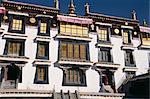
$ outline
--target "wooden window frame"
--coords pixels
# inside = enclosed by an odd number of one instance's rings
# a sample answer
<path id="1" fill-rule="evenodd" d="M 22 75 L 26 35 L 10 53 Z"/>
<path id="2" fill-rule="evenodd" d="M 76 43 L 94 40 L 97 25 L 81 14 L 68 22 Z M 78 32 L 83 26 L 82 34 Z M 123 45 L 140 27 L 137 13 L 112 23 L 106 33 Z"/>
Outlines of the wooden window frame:
<path id="1" fill-rule="evenodd" d="M 125 50 L 125 66 L 135 67 L 136 65 L 135 64 L 135 60 L 133 55 L 133 51 L 131 50 Z M 129 61 L 128 62 L 128 60 L 129 60 Z"/>
<path id="2" fill-rule="evenodd" d="M 141 44 L 144 45 L 145 45 L 144 42 L 150 42 L 150 33 L 147 33 L 143 32 L 142 34 L 141 32 Z M 146 45 L 147 45 L 147 44 L 146 43 Z M 148 43 L 148 45 L 149 45 L 149 44 Z"/>
<path id="3" fill-rule="evenodd" d="M 87 53 L 88 53 L 88 44 L 86 43 L 79 43 L 65 42 L 60 42 L 60 46 L 59 57 L 60 61 L 62 59 L 75 60 L 89 60 Z M 72 45 L 72 51 L 70 52 L 72 55 L 73 56 L 69 58 L 68 55 L 69 54 L 68 51 L 68 45 Z M 66 46 L 65 50 L 66 49 L 65 53 L 67 54 L 65 56 L 67 57 L 63 57 L 62 50 L 62 45 L 65 44 Z M 76 57 L 75 52 L 75 46 L 78 46 L 79 49 L 78 50 L 79 58 Z M 85 48 L 85 51 L 81 53 L 81 48 L 82 44 Z M 82 55 L 84 54 L 84 59 Z"/>
<path id="4" fill-rule="evenodd" d="M 89 33 L 88 26 L 87 25 L 81 24 L 76 24 L 64 22 L 60 22 L 59 33 L 63 35 L 73 36 L 80 37 L 88 37 L 88 31 Z M 69 28 L 65 26 L 69 25 L 70 27 L 70 32 L 67 32 L 67 28 Z M 82 33 L 78 33 L 79 27 L 82 28 L 82 30 L 81 28 Z M 65 31 L 61 31 L 61 27 L 63 27 Z M 77 30 L 76 31 L 74 34 L 73 30 Z M 83 33 L 86 31 L 84 30 L 87 30 L 87 33 Z M 61 26 L 62 23 L 64 26 Z M 87 29 L 85 29 L 86 27 Z M 73 27 L 74 26 L 76 27 Z"/>
<path id="5" fill-rule="evenodd" d="M 99 30 L 98 28 L 97 34 L 98 42 L 106 42 L 110 43 L 110 33 L 111 35 L 110 31 L 111 33 L 110 28 L 109 26 L 98 26 Z M 105 37 L 104 39 L 101 39 L 102 34 L 100 33 L 98 32 L 102 30 L 106 30 L 106 35 L 103 34 Z"/>
<path id="6" fill-rule="evenodd" d="M 17 33 L 25 34 L 25 17 L 23 16 L 19 16 L 11 15 L 9 18 L 9 25 L 8 32 Z M 13 22 L 14 18 L 16 20 L 22 20 L 22 26 L 21 30 L 14 30 L 13 27 Z"/>
<path id="7" fill-rule="evenodd" d="M 50 36 L 50 29 L 51 19 L 47 18 L 39 18 L 38 21 L 38 35 L 43 36 Z M 46 25 L 46 32 L 45 33 L 41 33 L 41 23 L 47 24 Z"/>
<path id="8" fill-rule="evenodd" d="M 105 69 L 102 73 L 102 79 L 101 79 L 104 86 L 106 85 L 110 85 L 114 92 L 116 92 L 115 84 L 114 73 L 107 68 L 108 69 Z"/>
<path id="9" fill-rule="evenodd" d="M 40 65 L 36 66 L 36 71 L 34 79 L 34 84 L 49 84 L 49 77 L 48 70 L 48 66 L 44 65 L 42 65 L 38 66 Z M 44 69 L 44 76 L 45 76 L 44 80 L 38 80 L 38 75 L 39 77 L 38 73 L 38 69 L 42 69 L 40 68 Z"/>
<path id="10" fill-rule="evenodd" d="M 99 40 L 102 41 L 108 41 L 108 32 L 107 28 L 101 28 L 99 29 L 100 33 L 98 33 Z"/>
<path id="11" fill-rule="evenodd" d="M 149 41 L 150 39 L 150 33 L 143 33 L 141 34 L 142 38 L 147 38 L 145 39 Z M 144 35 L 143 36 L 143 34 L 144 34 Z"/>
<path id="12" fill-rule="evenodd" d="M 49 42 L 44 42 L 38 41 L 37 44 L 37 49 L 36 58 L 39 59 L 44 59 L 48 60 L 49 58 Z M 39 52 L 39 47 L 40 45 L 44 45 L 45 47 L 45 56 L 40 56 L 38 52 Z"/>
<path id="13" fill-rule="evenodd" d="M 99 62 L 113 62 L 113 59 L 111 53 L 111 48 L 101 48 L 103 47 L 99 48 L 98 59 Z M 104 56 L 104 52 L 105 54 L 106 56 Z M 107 54 L 108 55 L 106 55 L 106 54 Z"/>
<path id="14" fill-rule="evenodd" d="M 25 54 L 25 41 L 23 40 L 17 40 L 7 39 L 6 42 L 5 46 L 4 55 L 9 55 L 9 51 L 8 53 L 9 49 L 9 46 L 8 48 L 9 43 L 20 43 L 20 46 L 19 55 L 13 55 L 14 56 L 24 56 Z M 12 56 L 12 55 L 11 55 L 11 56 Z"/>
<path id="15" fill-rule="evenodd" d="M 123 37 L 123 44 L 132 44 L 131 35 L 132 37 L 131 32 L 131 30 L 123 30 L 123 35 L 122 33 Z M 127 37 L 127 40 L 129 41 L 125 42 L 125 37 Z M 127 36 L 125 36 L 125 32 L 127 35 Z"/>
<path id="16" fill-rule="evenodd" d="M 72 68 L 74 67 L 67 69 L 64 70 L 63 75 L 63 81 L 62 85 L 65 86 L 86 86 L 86 76 L 85 72 L 81 69 L 77 68 Z M 77 82 L 69 81 L 69 79 L 70 77 L 71 80 L 70 70 L 71 72 L 71 70 L 76 71 L 78 71 L 78 75 L 79 73 L 78 77 L 80 78 L 76 78 L 79 80 Z M 72 75 L 73 78 L 72 79 L 74 80 L 76 79 L 74 77 L 76 76 Z M 68 77 L 69 77 L 68 79 L 67 77 Z"/>

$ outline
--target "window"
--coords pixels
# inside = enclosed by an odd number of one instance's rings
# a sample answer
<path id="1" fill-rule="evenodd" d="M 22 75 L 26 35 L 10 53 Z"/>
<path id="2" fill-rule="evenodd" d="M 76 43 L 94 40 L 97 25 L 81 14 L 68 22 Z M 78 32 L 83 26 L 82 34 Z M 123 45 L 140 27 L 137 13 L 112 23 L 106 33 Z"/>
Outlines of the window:
<path id="1" fill-rule="evenodd" d="M 5 47 L 4 55 L 5 53 L 5 55 L 18 56 L 24 56 L 24 41 L 16 41 L 12 40 L 14 41 L 10 40 L 7 40 Z"/>
<path id="2" fill-rule="evenodd" d="M 37 45 L 37 58 L 40 59 L 49 59 L 49 43 L 47 42 L 38 42 Z"/>
<path id="3" fill-rule="evenodd" d="M 10 16 L 10 22 L 8 31 L 11 32 L 16 33 L 20 33 L 24 34 L 25 32 L 25 28 L 24 17 L 18 16 Z"/>
<path id="4" fill-rule="evenodd" d="M 15 65 L 15 63 L 10 63 L 10 65 L 5 66 L 1 68 L 0 69 L 0 84 L 1 82 L 0 87 L 4 89 L 6 88 L 7 90 L 8 88 L 11 89 L 17 88 L 18 83 L 21 83 L 22 81 L 22 68 Z M 4 79 L 6 80 L 3 80 Z"/>
<path id="5" fill-rule="evenodd" d="M 68 60 L 73 59 L 81 60 L 80 59 L 86 60 L 87 58 L 87 54 L 86 56 L 87 48 L 86 50 L 87 44 L 83 44 L 73 43 L 75 44 L 71 43 L 63 43 L 65 42 L 61 43 L 60 48 L 61 48 L 60 55 L 60 59 L 70 59 Z"/>
<path id="6" fill-rule="evenodd" d="M 109 41 L 109 37 L 108 28 L 100 28 L 98 31 L 98 39 L 101 41 Z"/>
<path id="7" fill-rule="evenodd" d="M 20 30 L 21 32 L 22 28 L 22 20 L 14 19 L 13 18 L 13 22 L 12 29 L 15 30 Z"/>
<path id="8" fill-rule="evenodd" d="M 142 44 L 145 45 L 149 45 L 150 47 L 150 33 L 143 33 L 141 34 L 142 40 Z"/>
<path id="9" fill-rule="evenodd" d="M 123 43 L 126 44 L 130 44 L 131 42 L 131 36 L 130 38 L 131 35 L 129 30 L 124 30 L 123 35 Z"/>
<path id="10" fill-rule="evenodd" d="M 102 82 L 104 86 L 108 86 L 109 84 L 110 88 L 104 87 L 106 91 L 110 92 L 116 92 L 115 84 L 114 73 L 108 69 L 107 69 L 103 71 L 102 74 Z M 112 91 L 112 90 L 113 90 L 114 91 Z"/>
<path id="11" fill-rule="evenodd" d="M 128 66 L 135 66 L 134 59 L 132 52 L 132 50 L 126 50 L 125 57 L 125 65 Z"/>
<path id="12" fill-rule="evenodd" d="M 99 53 L 99 61 L 102 62 L 112 62 L 112 56 L 111 58 L 110 48 L 100 48 Z"/>
<path id="13" fill-rule="evenodd" d="M 40 23 L 40 33 L 46 33 L 47 25 L 46 23 Z"/>
<path id="14" fill-rule="evenodd" d="M 49 36 L 50 34 L 50 20 L 46 18 L 41 18 L 40 20 L 39 18 L 38 25 L 39 23 L 38 28 L 38 35 L 45 36 Z"/>
<path id="15" fill-rule="evenodd" d="M 36 69 L 36 71 L 34 83 L 39 84 L 48 84 L 48 66 L 37 66 Z"/>
<path id="16" fill-rule="evenodd" d="M 84 71 L 77 68 L 72 68 L 70 69 L 65 70 L 64 77 L 63 85 L 85 85 L 86 84 L 85 81 L 85 73 L 83 72 Z"/>
<path id="17" fill-rule="evenodd" d="M 60 34 L 69 35 L 74 36 L 87 37 L 88 37 L 88 30 L 87 25 L 85 25 L 73 24 L 69 23 L 61 22 L 60 25 Z"/>

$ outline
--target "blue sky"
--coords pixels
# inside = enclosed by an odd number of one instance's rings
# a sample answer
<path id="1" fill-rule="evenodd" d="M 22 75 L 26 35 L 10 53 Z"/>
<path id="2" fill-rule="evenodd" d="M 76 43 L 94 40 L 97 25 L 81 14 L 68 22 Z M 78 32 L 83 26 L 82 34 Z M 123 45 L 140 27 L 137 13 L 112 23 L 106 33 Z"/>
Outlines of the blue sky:
<path id="1" fill-rule="evenodd" d="M 103 14 L 116 16 L 128 18 L 131 18 L 131 12 L 133 9 L 136 10 L 137 14 L 137 17 L 140 22 L 141 24 L 144 18 L 145 19 L 146 19 L 150 27 L 150 0 L 74 0 L 76 8 L 76 13 L 82 15 L 84 15 L 84 5 L 87 1 L 90 5 L 90 10 L 91 12 L 95 12 Z M 16 1 L 30 3 L 41 5 L 48 6 L 53 6 L 53 1 L 55 0 L 13 0 L 11 1 Z M 68 7 L 70 0 L 59 0 L 60 2 L 60 6 L 61 12 L 67 13 L 68 9 Z"/>

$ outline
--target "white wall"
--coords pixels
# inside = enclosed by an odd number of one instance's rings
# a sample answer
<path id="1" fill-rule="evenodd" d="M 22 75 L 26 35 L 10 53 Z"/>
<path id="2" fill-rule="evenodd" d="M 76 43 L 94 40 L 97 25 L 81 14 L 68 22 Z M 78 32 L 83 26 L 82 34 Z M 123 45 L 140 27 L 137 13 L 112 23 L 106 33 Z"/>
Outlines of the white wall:
<path id="1" fill-rule="evenodd" d="M 28 62 L 23 68 L 22 83 L 19 84 L 18 88 L 21 89 L 25 89 L 46 90 L 51 90 L 55 89 L 56 91 L 60 91 L 62 88 L 64 92 L 69 90 L 72 91 L 76 90 L 84 92 L 98 92 L 99 90 L 99 76 L 98 72 L 95 71 L 90 68 L 86 71 L 86 77 L 87 85 L 86 87 L 82 87 L 78 86 L 79 87 L 71 86 L 62 86 L 63 72 L 62 70 L 57 67 L 54 67 L 54 63 L 57 61 L 58 57 L 58 44 L 59 44 L 58 40 L 55 40 L 54 38 L 58 32 L 58 30 L 53 28 L 51 29 L 50 34 L 51 39 L 50 42 L 50 50 L 49 48 L 50 55 L 49 55 L 51 63 L 51 66 L 49 66 L 49 84 L 34 84 L 34 79 L 36 68 L 32 64 L 35 59 L 36 55 L 37 43 L 34 42 L 35 37 L 36 39 L 37 33 L 37 27 L 31 26 L 27 26 L 26 29 L 26 34 L 28 37 L 25 43 L 25 56 L 30 58 Z M 115 73 L 115 77 L 116 87 L 117 87 L 119 82 L 123 79 L 125 75 L 122 70 L 124 67 L 124 51 L 120 48 L 122 45 L 122 37 L 116 37 L 112 36 L 111 39 L 111 41 L 113 45 L 112 52 L 114 63 L 119 64 L 121 65 Z M 146 50 L 141 50 L 135 49 L 134 54 L 136 65 L 138 68 L 138 70 L 136 74 L 139 75 L 147 72 L 148 66 L 148 55 L 146 54 L 150 53 L 150 51 Z M 93 40 L 89 43 L 90 55 L 90 60 L 93 62 L 98 62 L 98 48 L 95 47 L 95 45 L 97 41 L 97 37 L 95 33 L 90 33 L 90 35 L 89 35 L 92 39 Z M 2 39 L 2 35 L 0 35 L 0 55 L 2 55 L 4 50 L 5 43 L 5 39 Z M 136 47 L 140 44 L 139 39 L 133 39 L 133 43 L 135 47 Z M 7 32 L 8 26 L 3 24 L 2 26 L 5 30 L 4 34 L 5 33 Z"/>

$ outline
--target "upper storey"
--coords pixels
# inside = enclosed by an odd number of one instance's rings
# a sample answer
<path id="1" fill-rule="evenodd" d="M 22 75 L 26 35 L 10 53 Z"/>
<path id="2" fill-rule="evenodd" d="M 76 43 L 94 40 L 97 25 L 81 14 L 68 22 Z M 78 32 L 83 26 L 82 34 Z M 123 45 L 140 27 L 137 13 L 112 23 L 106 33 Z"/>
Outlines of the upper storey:
<path id="1" fill-rule="evenodd" d="M 55 27 L 57 26 L 56 22 L 56 18 L 55 18 L 59 11 L 58 5 L 54 7 L 48 7 L 37 5 L 25 3 L 10 1 L 2 1 L 2 5 L 5 11 L 4 12 L 2 15 L 1 23 L 2 23 L 9 26 L 8 29 L 8 31 L 4 33 L 4 37 L 6 33 L 14 36 L 14 34 L 17 35 L 16 37 L 22 38 L 25 39 L 22 37 L 24 34 L 26 34 L 26 26 L 33 26 L 37 27 L 38 31 L 37 35 L 40 36 L 50 36 L 50 27 Z M 21 35 L 19 34 L 23 35 L 21 36 L 18 36 L 18 34 Z M 3 32 L 2 30 L 1 34 Z"/>
<path id="2" fill-rule="evenodd" d="M 77 16 L 75 12 L 75 8 L 73 0 L 71 0 L 69 7 L 69 13 L 67 14 L 61 14 L 57 15 L 57 19 L 59 22 L 59 35 L 57 35 L 57 38 L 65 38 L 70 39 L 81 40 L 88 41 L 90 40 L 89 35 L 89 25 L 93 23 L 93 20 L 83 16 Z"/>
<path id="3" fill-rule="evenodd" d="M 2 1 L 2 4 L 4 8 L 5 6 L 6 10 L 11 11 L 16 11 L 21 13 L 21 12 L 29 14 L 35 13 L 33 14 L 38 14 L 53 15 L 55 12 L 55 14 L 59 12 L 59 9 L 57 8 L 52 7 L 48 7 L 37 5 L 25 3 L 10 1 Z"/>

